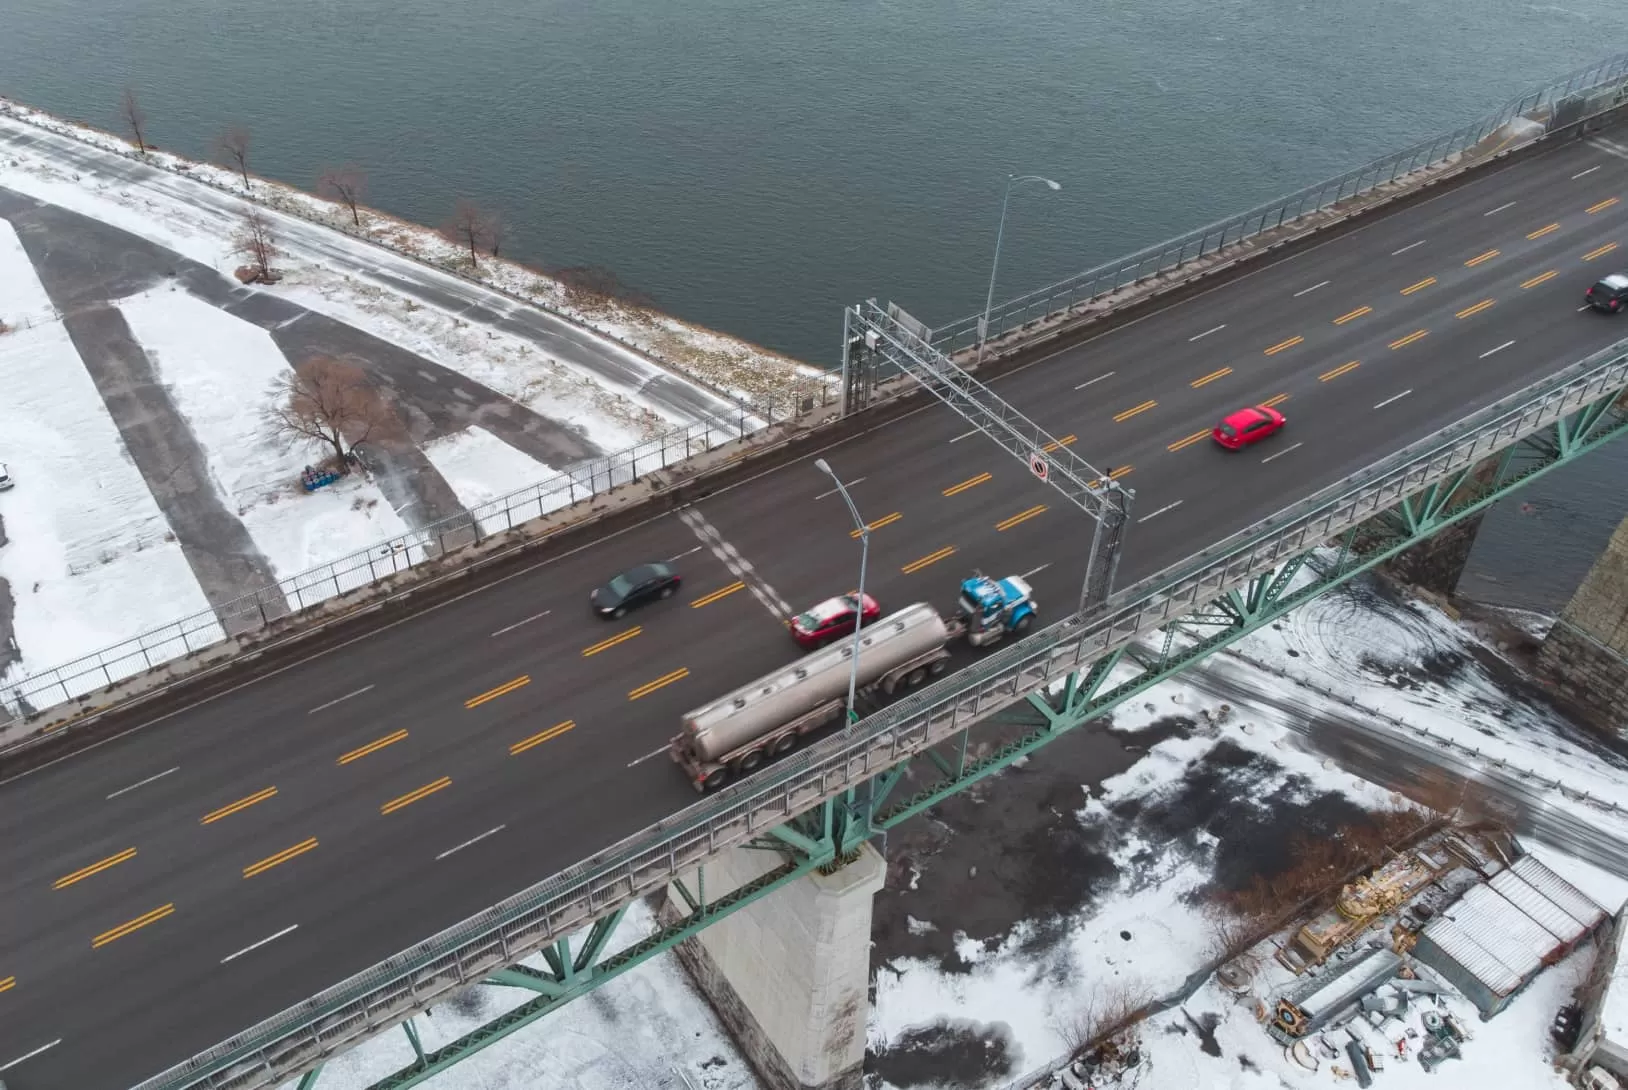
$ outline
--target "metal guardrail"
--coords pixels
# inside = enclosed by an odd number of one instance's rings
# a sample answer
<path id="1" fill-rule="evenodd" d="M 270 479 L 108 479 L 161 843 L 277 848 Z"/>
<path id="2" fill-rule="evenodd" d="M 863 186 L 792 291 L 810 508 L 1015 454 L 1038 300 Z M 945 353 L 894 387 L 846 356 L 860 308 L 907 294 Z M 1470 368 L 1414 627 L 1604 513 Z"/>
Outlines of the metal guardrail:
<path id="1" fill-rule="evenodd" d="M 29 714 L 95 692 L 180 657 L 262 628 L 271 622 L 400 573 L 427 557 L 491 536 L 629 482 L 642 475 L 675 465 L 725 442 L 746 437 L 751 419 L 743 413 L 736 429 L 703 423 L 675 429 L 624 450 L 559 471 L 536 483 L 415 531 L 389 538 L 337 560 L 284 578 L 213 609 L 184 617 L 65 664 L 34 673 L 6 688 L 0 726 L 20 721 Z"/>
<path id="2" fill-rule="evenodd" d="M 1469 468 L 1555 421 L 1628 387 L 1627 339 L 1518 392 L 1115 595 L 1105 611 L 1087 624 L 1072 616 L 869 717 L 853 727 L 697 804 L 142 1083 L 136 1090 L 261 1087 L 316 1060 L 585 925 L 620 904 L 663 887 L 673 878 L 725 848 L 738 845 L 952 736 L 973 723 L 1243 584 L 1255 575 L 1333 538 L 1436 482 Z"/>
<path id="3" fill-rule="evenodd" d="M 1628 78 L 1628 52 L 1584 68 L 1505 104 L 1501 109 L 1449 133 L 1423 141 L 1301 190 L 996 305 L 989 314 L 988 340 L 1043 318 L 1085 304 L 1158 274 L 1170 272 L 1309 215 L 1465 154 L 1483 144 L 1507 125 L 1521 118 L 1541 123 L 1546 131 L 1576 122 L 1618 103 Z M 932 345 L 948 355 L 977 344 L 981 312 L 932 330 Z M 1565 106 L 1580 96 L 1593 96 L 1604 89 L 1609 92 L 1610 103 L 1577 102 L 1575 112 Z"/>

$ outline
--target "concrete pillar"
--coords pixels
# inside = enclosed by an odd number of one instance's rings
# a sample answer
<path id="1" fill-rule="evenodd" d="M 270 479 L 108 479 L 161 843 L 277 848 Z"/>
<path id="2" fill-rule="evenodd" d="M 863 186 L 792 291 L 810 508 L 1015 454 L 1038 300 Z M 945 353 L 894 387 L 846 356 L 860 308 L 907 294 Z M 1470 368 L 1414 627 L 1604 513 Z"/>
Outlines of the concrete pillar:
<path id="1" fill-rule="evenodd" d="M 1385 566 L 1389 573 L 1403 582 L 1450 597 L 1454 593 L 1473 548 L 1486 511 L 1479 512 L 1447 527 L 1435 535 L 1392 558 Z M 1499 459 L 1495 457 L 1483 461 L 1449 501 L 1450 505 L 1461 503 L 1479 493 L 1494 477 Z"/>
<path id="2" fill-rule="evenodd" d="M 859 1090 L 866 1042 L 872 902 L 886 875 L 881 855 L 867 844 L 855 861 L 832 875 L 813 873 L 736 912 L 679 945 L 676 953 L 769 1090 Z M 709 900 L 767 873 L 783 861 L 773 852 L 739 849 L 720 856 L 705 868 L 705 895 Z M 663 913 L 670 919 L 688 910 L 671 888 Z M 693 871 L 683 879 L 691 894 L 698 890 Z"/>
<path id="3" fill-rule="evenodd" d="M 1539 671 L 1562 697 L 1571 702 L 1600 725 L 1615 732 L 1628 734 L 1628 519 L 1624 519 L 1547 636 L 1538 659 Z"/>

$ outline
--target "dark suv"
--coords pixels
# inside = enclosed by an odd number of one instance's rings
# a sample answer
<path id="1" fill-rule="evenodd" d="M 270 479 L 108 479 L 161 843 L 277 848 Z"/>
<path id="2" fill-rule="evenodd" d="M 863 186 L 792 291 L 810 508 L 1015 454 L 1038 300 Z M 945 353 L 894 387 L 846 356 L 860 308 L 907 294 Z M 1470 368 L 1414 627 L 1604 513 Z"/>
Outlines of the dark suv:
<path id="1" fill-rule="evenodd" d="M 1595 310 L 1610 313 L 1616 313 L 1628 306 L 1628 274 L 1614 273 L 1604 277 L 1589 288 L 1586 294 L 1586 302 Z"/>

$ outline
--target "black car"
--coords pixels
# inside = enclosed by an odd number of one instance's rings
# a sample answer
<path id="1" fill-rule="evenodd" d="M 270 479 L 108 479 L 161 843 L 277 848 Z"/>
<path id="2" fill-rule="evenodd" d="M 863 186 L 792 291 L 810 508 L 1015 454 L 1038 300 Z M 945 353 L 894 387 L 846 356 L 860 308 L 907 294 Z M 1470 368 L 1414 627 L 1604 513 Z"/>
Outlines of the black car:
<path id="1" fill-rule="evenodd" d="M 1610 313 L 1620 312 L 1628 303 L 1628 274 L 1614 273 L 1601 279 L 1588 289 L 1586 296 L 1587 303 L 1595 310 Z"/>
<path id="2" fill-rule="evenodd" d="M 603 618 L 620 619 L 630 610 L 673 595 L 681 584 L 681 578 L 669 564 L 656 562 L 636 566 L 614 577 L 591 593 L 590 600 L 594 612 Z"/>

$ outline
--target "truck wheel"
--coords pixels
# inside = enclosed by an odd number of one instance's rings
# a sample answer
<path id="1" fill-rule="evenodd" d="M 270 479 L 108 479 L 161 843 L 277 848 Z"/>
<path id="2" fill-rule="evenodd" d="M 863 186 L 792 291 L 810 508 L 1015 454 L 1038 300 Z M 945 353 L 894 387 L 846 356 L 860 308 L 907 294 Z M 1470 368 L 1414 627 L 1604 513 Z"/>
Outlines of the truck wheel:
<path id="1" fill-rule="evenodd" d="M 936 676 L 943 674 L 948 666 L 947 660 L 940 660 L 930 664 L 928 668 L 931 675 Z"/>
<path id="2" fill-rule="evenodd" d="M 778 757 L 782 756 L 796 748 L 799 739 L 795 732 L 788 732 L 785 736 L 775 741 L 770 748 L 773 756 Z"/>
<path id="3" fill-rule="evenodd" d="M 702 782 L 703 793 L 709 793 L 718 789 L 725 785 L 729 779 L 729 772 L 727 768 L 718 768 L 709 773 Z"/>
<path id="4" fill-rule="evenodd" d="M 918 667 L 910 672 L 905 679 L 906 686 L 912 688 L 918 686 L 926 678 L 927 672 L 924 668 Z"/>
<path id="5" fill-rule="evenodd" d="M 740 757 L 736 763 L 736 770 L 739 775 L 747 775 L 758 769 L 763 763 L 764 755 L 762 750 L 755 749 Z"/>
<path id="6" fill-rule="evenodd" d="M 1026 614 L 1014 622 L 1013 628 L 1016 633 L 1020 634 L 1026 631 L 1030 626 L 1033 618 L 1031 614 Z"/>

